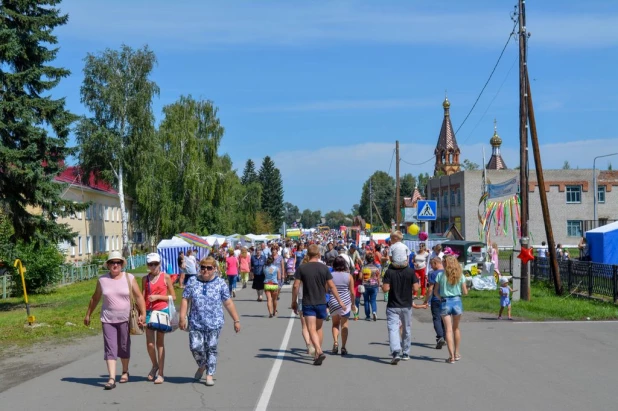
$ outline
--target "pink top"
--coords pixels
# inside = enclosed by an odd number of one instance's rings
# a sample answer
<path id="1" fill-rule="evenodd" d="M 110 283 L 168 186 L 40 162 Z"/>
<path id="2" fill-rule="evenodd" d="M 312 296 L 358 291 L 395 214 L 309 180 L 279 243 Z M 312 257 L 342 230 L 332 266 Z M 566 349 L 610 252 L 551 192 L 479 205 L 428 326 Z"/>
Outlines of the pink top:
<path id="1" fill-rule="evenodd" d="M 99 283 L 101 287 L 103 299 L 100 319 L 102 323 L 120 323 L 129 321 L 130 309 L 130 302 L 129 285 L 127 282 L 127 275 L 132 284 L 134 276 L 123 272 L 116 279 L 112 279 L 109 273 L 104 275 L 99 278 Z"/>
<path id="2" fill-rule="evenodd" d="M 226 273 L 228 276 L 231 275 L 238 275 L 238 261 L 236 257 L 234 256 L 228 256 L 226 259 L 227 266 L 226 269 Z"/>
<path id="3" fill-rule="evenodd" d="M 240 267 L 240 271 L 246 273 L 250 272 L 250 267 L 251 257 L 247 252 L 247 256 L 243 258 L 242 255 L 239 257 Z"/>

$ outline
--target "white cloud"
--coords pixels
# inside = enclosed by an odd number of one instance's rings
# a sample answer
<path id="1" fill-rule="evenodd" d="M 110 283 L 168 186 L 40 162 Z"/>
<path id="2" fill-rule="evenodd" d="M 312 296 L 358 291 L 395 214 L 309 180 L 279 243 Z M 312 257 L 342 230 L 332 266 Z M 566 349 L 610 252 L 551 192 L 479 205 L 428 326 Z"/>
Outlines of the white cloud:
<path id="1" fill-rule="evenodd" d="M 395 144 L 375 142 L 344 146 L 335 145 L 311 150 L 281 151 L 271 156 L 277 167 L 281 170 L 284 180 L 285 200 L 297 205 L 301 208 L 320 209 L 324 212 L 335 209 L 341 209 L 347 212 L 353 204 L 359 202 L 363 183 L 377 170 L 388 171 L 390 165 L 390 175 L 395 176 L 395 163 L 391 161 Z M 572 168 L 591 169 L 594 156 L 607 154 L 608 147 L 615 147 L 618 153 L 618 137 L 602 139 L 573 141 L 562 143 L 541 145 L 541 153 L 544 169 L 561 169 L 565 161 L 569 161 Z M 432 158 L 435 144 L 421 144 L 400 142 L 401 158 L 410 163 L 416 164 Z M 483 144 L 461 146 L 461 160 L 469 159 L 481 166 Z M 509 168 L 516 168 L 519 164 L 519 148 L 508 146 L 501 149 L 503 158 Z M 401 162 L 400 174 L 410 173 L 416 176 L 422 172 L 433 173 L 434 162 L 432 160 L 422 166 L 411 166 Z M 597 161 L 597 168 L 606 168 L 608 163 L 613 159 L 609 157 Z M 487 162 L 491 154 L 491 148 L 484 144 Z M 532 147 L 530 147 L 530 164 L 533 169 Z M 612 162 L 618 167 L 618 155 Z M 262 159 L 254 159 L 258 165 Z"/>
<path id="2" fill-rule="evenodd" d="M 445 12 L 437 6 L 428 9 L 426 3 L 422 10 L 405 3 L 397 7 L 384 3 L 346 1 L 330 2 L 252 2 L 245 1 L 214 2 L 175 2 L 165 1 L 137 2 L 92 0 L 86 1 L 64 1 L 61 7 L 71 15 L 69 24 L 60 29 L 62 33 L 83 40 L 112 42 L 149 43 L 158 49 L 202 49 L 240 45 L 265 46 L 301 46 L 361 43 L 366 44 L 420 44 L 480 47 L 502 45 L 512 27 L 507 10 L 498 12 L 481 8 L 464 12 Z M 538 46 L 574 48 L 612 47 L 618 45 L 618 13 L 610 12 L 603 14 L 572 14 L 529 11 L 528 28 L 532 33 L 531 44 Z"/>

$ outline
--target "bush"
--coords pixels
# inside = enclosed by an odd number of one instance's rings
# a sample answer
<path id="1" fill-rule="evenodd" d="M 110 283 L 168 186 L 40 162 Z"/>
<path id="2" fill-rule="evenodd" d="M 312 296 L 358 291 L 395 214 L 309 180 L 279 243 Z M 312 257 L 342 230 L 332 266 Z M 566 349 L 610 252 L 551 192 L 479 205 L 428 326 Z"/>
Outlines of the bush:
<path id="1" fill-rule="evenodd" d="M 14 257 L 20 259 L 26 270 L 24 275 L 26 286 L 28 293 L 40 293 L 46 290 L 47 287 L 56 283 L 62 278 L 61 266 L 64 262 L 64 258 L 60 251 L 56 246 L 45 244 L 39 244 L 33 243 L 27 244 L 19 242 L 15 248 L 14 253 Z M 21 279 L 19 274 L 16 269 L 13 275 L 16 287 L 12 294 L 18 294 L 23 292 Z"/>

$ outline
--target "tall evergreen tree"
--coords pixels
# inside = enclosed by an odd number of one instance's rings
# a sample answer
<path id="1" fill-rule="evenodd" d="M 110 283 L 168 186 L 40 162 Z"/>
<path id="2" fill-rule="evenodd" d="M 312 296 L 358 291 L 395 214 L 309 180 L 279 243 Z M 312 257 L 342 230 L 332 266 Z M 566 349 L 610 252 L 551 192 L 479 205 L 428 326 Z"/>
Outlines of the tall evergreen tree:
<path id="1" fill-rule="evenodd" d="M 259 181 L 258 175 L 255 169 L 255 164 L 252 159 L 248 159 L 245 166 L 241 180 L 242 185 L 248 185 Z"/>
<path id="2" fill-rule="evenodd" d="M 147 46 L 137 51 L 124 44 L 120 50 L 107 49 L 98 55 L 88 54 L 85 60 L 84 79 L 81 89 L 81 101 L 93 114 L 92 118 L 82 118 L 76 130 L 77 140 L 80 146 L 79 160 L 81 165 L 87 173 L 94 171 L 96 177 L 105 179 L 117 187 L 122 219 L 123 252 L 129 253 L 128 216 L 125 203 L 125 195 L 134 195 L 138 177 L 143 173 L 142 167 L 145 162 L 150 160 L 148 156 L 153 147 L 154 117 L 152 110 L 152 98 L 160 92 L 158 86 L 149 78 L 156 62 L 156 56 Z"/>
<path id="3" fill-rule="evenodd" d="M 62 171 L 65 158 L 75 152 L 67 146 L 70 127 L 76 118 L 65 107 L 65 98 L 53 99 L 49 92 L 65 77 L 69 76 L 69 70 L 51 65 L 59 49 L 54 46 L 58 40 L 52 33 L 54 29 L 67 23 L 68 15 L 62 15 L 56 6 L 60 0 L 4 0 L 0 4 L 0 212 L 5 213 L 13 228 L 12 240 L 36 241 L 43 240 L 54 243 L 72 240 L 74 234 L 68 225 L 56 223 L 57 216 L 67 216 L 77 211 L 85 209 L 86 205 L 75 204 L 62 198 L 63 185 L 54 182 L 54 178 Z"/>
<path id="4" fill-rule="evenodd" d="M 262 202 L 261 200 L 262 209 L 269 217 L 275 229 L 277 229 L 282 225 L 284 213 L 283 198 L 283 185 L 280 171 L 276 168 L 274 163 L 270 157 L 266 156 L 263 160 L 261 167 L 258 174 L 260 182 L 262 186 Z"/>

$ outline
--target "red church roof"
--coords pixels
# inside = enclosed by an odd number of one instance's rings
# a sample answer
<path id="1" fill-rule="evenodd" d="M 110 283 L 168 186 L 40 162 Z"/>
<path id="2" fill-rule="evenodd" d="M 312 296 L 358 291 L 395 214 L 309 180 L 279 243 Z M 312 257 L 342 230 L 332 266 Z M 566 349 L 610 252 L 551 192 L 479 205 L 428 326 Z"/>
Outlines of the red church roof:
<path id="1" fill-rule="evenodd" d="M 55 181 L 71 184 L 71 185 L 83 187 L 116 195 L 119 193 L 106 182 L 102 180 L 96 181 L 94 174 L 91 172 L 87 183 L 84 183 L 83 178 L 83 174 L 79 167 L 73 166 L 69 166 L 59 175 L 54 178 Z"/>

